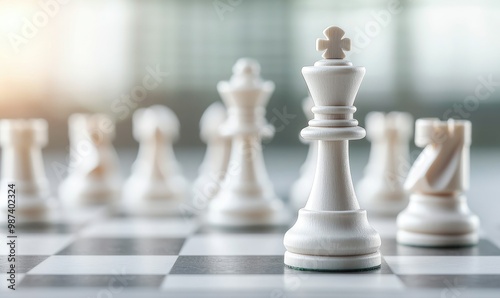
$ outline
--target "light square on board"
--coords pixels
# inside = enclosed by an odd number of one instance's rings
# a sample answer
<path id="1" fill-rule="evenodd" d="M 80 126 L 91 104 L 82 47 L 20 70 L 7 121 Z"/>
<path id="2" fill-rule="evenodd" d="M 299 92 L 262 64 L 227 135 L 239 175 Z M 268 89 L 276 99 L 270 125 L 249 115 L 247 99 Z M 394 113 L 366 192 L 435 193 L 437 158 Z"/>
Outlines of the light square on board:
<path id="1" fill-rule="evenodd" d="M 211 274 L 173 275 L 171 274 L 166 277 L 161 287 L 164 290 L 176 289 L 181 290 L 241 290 L 264 289 L 268 289 L 281 288 L 283 285 L 283 276 L 279 275 L 267 274 Z"/>
<path id="2" fill-rule="evenodd" d="M 289 292 L 299 292 L 302 290 L 332 290 L 357 288 L 372 289 L 401 289 L 405 287 L 396 275 L 369 275 L 331 274 L 312 275 L 297 273 L 299 274 L 289 274 L 285 273 L 284 275 L 262 274 L 237 274 L 233 275 L 221 274 L 189 275 L 168 275 L 162 285 L 162 289 L 167 290 L 171 289 L 198 290 L 232 290 L 277 289 Z"/>
<path id="3" fill-rule="evenodd" d="M 403 289 L 404 285 L 403 284 L 396 275 L 388 274 L 350 274 L 342 273 L 310 274 L 285 274 L 283 288 L 289 291 L 295 291 L 299 292 L 302 290 L 341 290 L 354 289 L 352 288 L 372 290 L 380 289 Z"/>
<path id="4" fill-rule="evenodd" d="M 16 254 L 19 255 L 51 255 L 55 254 L 68 245 L 75 237 L 71 235 L 53 234 L 20 234 L 16 240 L 17 244 L 16 249 L 17 249 Z M 9 247 L 6 245 L 2 245 L 0 248 L 0 255 L 9 255 Z"/>
<path id="5" fill-rule="evenodd" d="M 486 239 L 481 239 L 477 245 L 471 246 L 448 248 L 417 247 L 398 244 L 395 238 L 383 238 L 381 248 L 380 250 L 383 255 L 388 256 L 500 256 L 500 248 L 490 241 Z"/>
<path id="6" fill-rule="evenodd" d="M 400 275 L 484 275 L 493 275 L 500 274 L 500 256 L 386 256 L 384 258 L 394 273 Z"/>
<path id="7" fill-rule="evenodd" d="M 495 275 L 400 275 L 399 277 L 407 287 L 416 288 L 440 288 L 447 289 L 449 293 L 446 297 L 452 297 L 454 293 L 457 298 L 461 292 L 465 289 L 472 288 L 478 288 L 483 289 L 485 288 L 500 289 L 500 275 Z"/>

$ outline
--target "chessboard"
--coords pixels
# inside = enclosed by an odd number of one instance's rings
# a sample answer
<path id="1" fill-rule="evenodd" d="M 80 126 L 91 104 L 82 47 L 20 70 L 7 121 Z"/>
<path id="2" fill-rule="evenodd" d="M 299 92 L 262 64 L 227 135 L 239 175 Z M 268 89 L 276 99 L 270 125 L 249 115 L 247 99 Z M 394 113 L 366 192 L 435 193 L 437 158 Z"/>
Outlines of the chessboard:
<path id="1" fill-rule="evenodd" d="M 369 215 L 370 222 L 381 236 L 383 261 L 380 269 L 358 272 L 315 272 L 290 269 L 283 264 L 283 236 L 289 226 L 240 230 L 224 230 L 211 227 L 203 222 L 203 211 L 184 207 L 185 214 L 174 217 L 129 217 L 110 213 L 104 208 L 64 211 L 48 225 L 17 227 L 16 292 L 7 288 L 8 268 L 5 224 L 0 227 L 0 297 L 100 297 L 209 297 L 345 297 L 349 296 L 392 297 L 497 297 L 500 290 L 500 235 L 494 215 L 496 211 L 487 207 L 497 179 L 492 162 L 500 160 L 496 151 L 473 151 L 471 167 L 471 191 L 468 195 L 471 207 L 481 215 L 483 230 L 478 246 L 449 249 L 422 248 L 399 245 L 395 241 L 396 227 L 394 218 L 377 218 Z M 266 148 L 265 155 L 269 171 L 280 197 L 285 198 L 290 185 L 298 176 L 298 169 L 306 154 L 305 150 L 285 150 Z M 200 150 L 180 150 L 179 157 L 187 176 L 192 181 L 203 154 Z M 367 157 L 367 151 L 352 148 L 353 181 L 359 181 Z M 124 170 L 132 163 L 135 153 L 121 150 L 119 154 L 124 162 Z M 46 163 L 63 160 L 65 155 L 59 152 L 48 152 Z M 55 187 L 58 180 L 49 173 L 49 177 Z M 293 210 L 290 226 L 297 215 Z"/>
<path id="2" fill-rule="evenodd" d="M 182 216 L 166 218 L 146 218 L 109 215 L 104 209 L 94 209 L 79 215 L 66 216 L 57 223 L 49 226 L 26 227 L 17 231 L 18 237 L 16 294 L 31 297 L 59 297 L 51 295 L 69 293 L 74 297 L 114 297 L 138 292 L 161 295 L 171 292 L 176 294 L 189 296 L 214 294 L 219 297 L 227 295 L 234 297 L 246 294 L 251 296 L 284 297 L 323 295 L 334 293 L 369 293 L 373 297 L 424 290 L 432 296 L 447 297 L 465 297 L 481 291 L 500 290 L 500 247 L 486 237 L 482 238 L 478 246 L 449 249 L 421 248 L 398 245 L 395 240 L 395 229 L 391 219 L 372 218 L 371 223 L 382 237 L 382 265 L 378 270 L 342 273 L 299 271 L 288 268 L 283 264 L 283 236 L 288 227 L 258 228 L 247 230 L 222 230 L 204 225 L 198 216 Z M 7 290 L 7 248 L 4 244 L 0 249 L 0 280 L 1 297 L 14 297 L 11 290 Z"/>

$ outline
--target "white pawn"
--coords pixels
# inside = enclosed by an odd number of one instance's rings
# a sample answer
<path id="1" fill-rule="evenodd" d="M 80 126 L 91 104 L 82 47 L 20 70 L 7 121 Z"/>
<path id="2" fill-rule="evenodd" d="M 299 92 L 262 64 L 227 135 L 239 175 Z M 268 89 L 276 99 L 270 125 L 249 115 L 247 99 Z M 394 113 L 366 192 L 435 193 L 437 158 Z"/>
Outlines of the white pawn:
<path id="1" fill-rule="evenodd" d="M 357 125 L 358 121 L 352 117 L 357 108 L 353 104 L 365 73 L 365 68 L 353 66 L 351 62 L 343 59 L 345 55 L 342 51 L 350 49 L 350 40 L 343 37 L 344 31 L 337 27 L 329 27 L 323 32 L 327 40 L 317 40 L 317 50 L 326 50 L 323 55 L 325 59 L 318 61 L 312 66 L 303 67 L 302 72 L 315 105 L 312 110 L 314 117 L 306 128 L 302 130 L 301 137 L 318 142 L 318 160 L 313 184 L 306 206 L 299 210 L 297 221 L 284 237 L 285 253 L 284 262 L 287 266 L 303 270 L 330 270 L 335 271 L 372 269 L 381 266 L 381 256 L 379 250 L 381 243 L 381 238 L 368 222 L 366 210 L 360 209 L 353 186 L 350 172 L 348 146 L 350 140 L 362 139 L 365 135 L 365 130 Z"/>
<path id="2" fill-rule="evenodd" d="M 208 220 L 211 224 L 226 226 L 250 226 L 279 224 L 286 220 L 283 203 L 275 194 L 264 164 L 261 143 L 261 138 L 264 132 L 268 131 L 268 124 L 265 119 L 265 107 L 274 89 L 274 84 L 269 81 L 261 81 L 259 63 L 254 60 L 244 58 L 238 60 L 233 69 L 233 75 L 230 81 L 219 82 L 217 89 L 228 109 L 228 118 L 222 127 L 222 134 L 232 138 L 232 146 L 228 171 L 221 189 L 209 205 Z"/>
<path id="3" fill-rule="evenodd" d="M 140 143 L 139 152 L 132 168 L 132 173 L 124 185 L 124 206 L 127 213 L 142 215 L 157 215 L 176 214 L 180 212 L 179 205 L 185 201 L 187 194 L 187 182 L 180 173 L 180 168 L 175 157 L 172 144 L 179 137 L 180 124 L 175 114 L 167 107 L 157 105 L 137 110 L 133 116 L 133 131 L 135 139 Z"/>
<path id="4" fill-rule="evenodd" d="M 308 141 L 301 138 L 304 143 L 309 143 L 309 148 L 307 156 L 305 161 L 301 167 L 300 172 L 300 178 L 293 184 L 289 195 L 291 204 L 293 208 L 297 210 L 304 207 L 306 203 L 310 193 L 314 179 L 314 175 L 316 170 L 317 156 L 317 141 Z M 303 100 L 302 105 L 303 110 L 308 120 L 311 120 L 314 116 L 311 110 L 314 105 L 312 98 L 308 97 Z"/>
<path id="5" fill-rule="evenodd" d="M 418 147 L 425 147 L 411 168 L 405 183 L 405 188 L 411 192 L 410 201 L 408 207 L 398 215 L 397 222 L 398 229 L 397 241 L 402 244 L 421 246 L 441 247 L 475 245 L 478 241 L 479 218 L 469 210 L 464 193 L 469 187 L 469 149 L 471 142 L 471 122 L 466 120 L 453 120 L 443 121 L 433 118 L 416 120 L 415 142 Z"/>
<path id="6" fill-rule="evenodd" d="M 390 216 L 394 216 L 404 209 L 408 203 L 408 196 L 403 186 L 404 177 L 406 177 L 409 160 L 409 141 L 412 135 L 413 127 L 413 120 L 410 114 L 402 112 L 391 112 L 387 114 L 380 112 L 370 112 L 366 118 L 366 124 L 367 138 L 371 143 L 370 155 L 368 164 L 365 169 L 363 178 L 359 183 L 357 189 L 358 198 L 362 206 L 367 210 L 379 215 Z"/>
<path id="7" fill-rule="evenodd" d="M 208 107 L 204 113 L 200 121 L 200 137 L 207 145 L 205 156 L 203 161 L 199 169 L 199 175 L 194 184 L 195 196 L 199 196 L 203 202 L 197 202 L 206 205 L 218 192 L 221 184 L 223 180 L 228 167 L 231 145 L 231 139 L 222 135 L 220 129 L 222 124 L 226 121 L 227 115 L 226 110 L 223 104 L 219 102 L 215 102 Z"/>
<path id="8" fill-rule="evenodd" d="M 8 214 L 16 218 L 14 224 L 44 223 L 48 221 L 53 202 L 50 195 L 50 187 L 45 173 L 42 154 L 42 149 L 47 143 L 47 122 L 42 119 L 33 119 L 29 120 L 0 120 L 0 141 L 2 148 L 2 162 L 0 186 L 2 196 L 0 210 L 5 215 L 1 216 L 7 221 Z"/>
<path id="9" fill-rule="evenodd" d="M 101 114 L 72 114 L 69 119 L 70 156 L 71 160 L 69 167 L 69 175 L 61 184 L 59 188 L 59 195 L 62 202 L 68 207 L 74 207 L 112 204 L 118 200 L 120 196 L 121 179 L 120 178 L 118 156 L 112 144 L 115 133 L 115 124 L 107 115 Z"/>

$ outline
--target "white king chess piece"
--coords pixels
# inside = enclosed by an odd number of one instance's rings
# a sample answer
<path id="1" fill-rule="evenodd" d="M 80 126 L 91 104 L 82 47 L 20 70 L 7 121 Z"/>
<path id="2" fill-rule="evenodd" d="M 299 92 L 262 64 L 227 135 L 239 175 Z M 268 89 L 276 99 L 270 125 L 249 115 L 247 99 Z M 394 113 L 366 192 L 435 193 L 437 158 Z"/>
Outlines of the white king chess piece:
<path id="1" fill-rule="evenodd" d="M 181 174 L 180 168 L 174 154 L 173 143 L 179 136 L 180 124 L 178 119 L 174 112 L 165 106 L 156 105 L 148 108 L 136 110 L 133 116 L 133 133 L 135 138 L 140 144 L 138 155 L 132 167 L 132 173 L 124 185 L 124 205 L 126 213 L 141 215 L 150 215 L 155 216 L 181 213 L 180 206 L 186 200 L 188 184 L 186 180 Z"/>
<path id="2" fill-rule="evenodd" d="M 357 186 L 356 190 L 362 207 L 372 213 L 385 216 L 395 216 L 407 206 L 408 202 L 408 195 L 403 186 L 404 178 L 407 174 L 407 166 L 409 163 L 409 144 L 413 131 L 413 120 L 410 114 L 402 112 L 391 112 L 387 114 L 380 112 L 370 112 L 366 117 L 366 123 L 367 137 L 371 143 L 370 155 L 368 164 L 365 169 L 363 178 Z"/>
<path id="3" fill-rule="evenodd" d="M 311 190 L 314 179 L 314 175 L 316 171 L 317 157 L 317 153 L 318 149 L 317 145 L 317 141 L 309 141 L 301 139 L 305 143 L 309 143 L 309 148 L 308 153 L 305 161 L 301 167 L 300 172 L 300 177 L 292 186 L 289 196 L 291 205 L 293 206 L 294 210 L 298 210 L 305 206 Z M 312 98 L 308 97 L 303 100 L 302 107 L 305 115 L 309 121 L 314 117 L 314 115 L 311 110 L 314 105 Z"/>
<path id="4" fill-rule="evenodd" d="M 318 141 L 318 162 L 311 193 L 304 208 L 300 209 L 296 223 L 285 235 L 284 244 L 287 250 L 284 257 L 284 263 L 290 267 L 305 270 L 326 270 L 330 271 L 363 270 L 377 268 L 381 265 L 381 256 L 379 250 L 381 243 L 380 235 L 369 224 L 366 211 L 360 208 L 353 188 L 349 165 L 348 140 L 362 139 L 365 135 L 365 130 L 357 125 L 358 121 L 353 118 L 353 114 L 357 109 L 352 105 L 365 73 L 365 68 L 353 66 L 351 62 L 343 59 L 345 56 L 342 49 L 350 50 L 350 40 L 343 37 L 344 31 L 337 27 L 328 27 L 323 33 L 329 40 L 317 40 L 317 50 L 326 50 L 323 55 L 325 59 L 318 61 L 312 66 L 303 67 L 302 72 L 315 105 L 312 110 L 314 117 L 306 128 L 300 133 L 305 140 Z"/>
<path id="5" fill-rule="evenodd" d="M 35 119 L 25 120 L 18 119 L 14 120 L 0 120 L 0 143 L 2 147 L 2 161 L 0 187 L 2 196 L 0 210 L 6 220 L 9 214 L 9 219 L 16 217 L 14 224 L 47 223 L 52 206 L 54 203 L 50 196 L 50 187 L 45 173 L 42 155 L 42 149 L 47 143 L 47 122 L 42 119 Z"/>
<path id="6" fill-rule="evenodd" d="M 260 76 L 260 66 L 256 60 L 244 58 L 238 60 L 233 69 L 233 75 L 230 81 L 219 82 L 217 89 L 228 109 L 228 118 L 221 128 L 222 135 L 232 138 L 232 146 L 229 165 L 224 182 L 215 198 L 210 202 L 208 212 L 208 221 L 214 225 L 239 227 L 280 224 L 286 219 L 283 203 L 275 194 L 264 164 L 261 143 L 261 137 L 269 131 L 268 124 L 265 119 L 265 107 L 274 89 L 274 83 L 262 80 Z"/>
<path id="7" fill-rule="evenodd" d="M 194 202 L 194 204 L 200 204 L 204 207 L 218 192 L 228 167 L 231 147 L 231 140 L 228 136 L 223 136 L 220 129 L 222 125 L 226 120 L 227 116 L 226 110 L 223 104 L 219 102 L 215 102 L 208 107 L 204 113 L 200 121 L 200 138 L 207 144 L 205 156 L 199 170 L 199 175 L 194 184 L 195 198 L 198 198 L 204 202 Z"/>
<path id="8" fill-rule="evenodd" d="M 68 207 L 73 207 L 112 204 L 118 200 L 120 196 L 121 178 L 120 178 L 118 157 L 112 143 L 115 133 L 115 124 L 107 115 L 101 114 L 72 114 L 69 119 L 69 127 L 70 149 L 71 162 L 69 166 L 69 175 L 61 184 L 59 188 L 59 194 L 61 201 Z"/>
<path id="9" fill-rule="evenodd" d="M 469 182 L 469 149 L 471 142 L 471 122 L 466 120 L 454 120 L 442 121 L 432 118 L 416 120 L 415 142 L 418 147 L 425 147 L 411 168 L 405 183 L 405 188 L 411 192 L 409 206 L 399 214 L 397 220 L 397 241 L 402 244 L 418 246 L 441 247 L 475 245 L 478 241 L 479 218 L 469 210 L 464 193 L 468 188 Z"/>

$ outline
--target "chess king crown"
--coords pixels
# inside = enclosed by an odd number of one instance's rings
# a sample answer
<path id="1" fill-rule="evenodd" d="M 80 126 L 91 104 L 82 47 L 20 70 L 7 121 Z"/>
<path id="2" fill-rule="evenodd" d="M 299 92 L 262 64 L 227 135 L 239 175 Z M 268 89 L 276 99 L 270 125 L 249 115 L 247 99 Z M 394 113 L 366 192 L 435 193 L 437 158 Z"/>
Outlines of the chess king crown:
<path id="1" fill-rule="evenodd" d="M 350 50 L 350 40 L 344 37 L 344 31 L 338 27 L 329 27 L 323 32 L 327 39 L 318 39 L 316 47 L 318 51 L 324 50 L 323 59 L 318 61 L 312 66 L 303 67 L 302 72 L 315 106 L 311 109 L 315 118 L 309 121 L 309 126 L 302 130 L 301 134 L 303 138 L 310 140 L 353 140 L 363 138 L 366 134 L 365 130 L 358 126 L 358 121 L 352 117 L 357 108 L 353 104 L 365 73 L 365 67 L 353 66 L 350 61 L 343 59 L 345 57 L 344 50 Z"/>

